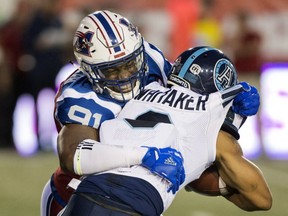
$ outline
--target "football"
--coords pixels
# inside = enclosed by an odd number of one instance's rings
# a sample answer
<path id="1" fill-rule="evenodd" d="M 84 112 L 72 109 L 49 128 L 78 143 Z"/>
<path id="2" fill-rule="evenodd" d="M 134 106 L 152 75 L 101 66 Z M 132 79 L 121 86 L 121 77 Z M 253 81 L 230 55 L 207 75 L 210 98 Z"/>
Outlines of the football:
<path id="1" fill-rule="evenodd" d="M 219 186 L 219 177 L 220 177 L 216 166 L 217 165 L 213 164 L 205 170 L 200 176 L 199 178 L 191 182 L 185 186 L 185 190 L 189 192 L 192 191 L 193 191 L 200 194 L 208 196 L 220 196 L 221 194 Z"/>

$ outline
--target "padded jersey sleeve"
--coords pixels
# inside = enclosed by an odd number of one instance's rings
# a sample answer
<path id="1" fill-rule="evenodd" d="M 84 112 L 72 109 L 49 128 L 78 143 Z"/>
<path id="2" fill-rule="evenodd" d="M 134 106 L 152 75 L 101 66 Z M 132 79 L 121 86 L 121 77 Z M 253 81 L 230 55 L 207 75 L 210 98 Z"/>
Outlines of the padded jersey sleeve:
<path id="1" fill-rule="evenodd" d="M 160 82 L 162 85 L 166 86 L 167 82 L 167 77 L 172 65 L 171 64 L 164 56 L 162 52 L 155 46 L 145 41 L 144 43 L 145 49 L 145 51 L 147 55 L 148 71 L 148 84 L 155 81 Z"/>
<path id="2" fill-rule="evenodd" d="M 103 121 L 115 118 L 121 110 L 121 106 L 114 102 L 108 101 L 104 96 L 98 95 L 93 91 L 90 83 L 78 80 L 73 82 L 73 83 L 63 87 L 60 91 L 55 101 L 55 119 L 63 125 L 71 123 L 84 125 L 92 127 L 98 129 Z"/>
<path id="3" fill-rule="evenodd" d="M 232 111 L 232 108 L 230 108 L 228 112 L 224 122 L 222 126 L 221 125 L 221 130 L 222 130 L 228 133 L 234 137 L 235 139 L 239 140 L 240 136 L 240 135 L 238 131 L 240 128 L 245 122 L 247 118 L 248 117 L 241 117 L 240 115 L 236 114 Z"/>
<path id="4" fill-rule="evenodd" d="M 228 112 L 225 119 L 220 129 L 228 133 L 238 140 L 240 137 L 238 130 L 244 123 L 246 119 L 233 112 L 231 106 Z M 222 91 L 223 106 L 224 106 L 230 102 L 235 96 L 243 90 L 242 86 L 240 84 L 235 86 L 234 86 L 226 90 Z"/>

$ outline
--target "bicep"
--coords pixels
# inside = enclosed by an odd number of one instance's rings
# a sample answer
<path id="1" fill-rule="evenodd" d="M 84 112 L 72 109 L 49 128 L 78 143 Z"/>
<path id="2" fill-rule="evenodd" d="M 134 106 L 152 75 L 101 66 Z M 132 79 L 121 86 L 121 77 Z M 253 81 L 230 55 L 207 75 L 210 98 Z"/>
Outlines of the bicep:
<path id="1" fill-rule="evenodd" d="M 243 156 L 243 152 L 241 147 L 237 140 L 229 134 L 225 132 L 220 132 L 218 136 L 216 148 L 216 160 L 219 167 L 219 172 L 224 181 L 230 186 L 239 190 L 247 190 L 248 182 L 252 188 L 255 181 L 251 181 L 248 179 L 253 179 L 257 177 L 258 169 L 248 160 Z"/>
<path id="2" fill-rule="evenodd" d="M 233 178 L 237 175 L 238 171 L 242 172 L 241 170 L 242 164 L 245 164 L 242 157 L 243 153 L 241 148 L 237 141 L 229 134 L 225 132 L 221 131 L 220 131 L 218 135 L 216 147 L 216 161 L 218 165 L 219 172 L 224 181 L 231 187 L 236 186 Z"/>

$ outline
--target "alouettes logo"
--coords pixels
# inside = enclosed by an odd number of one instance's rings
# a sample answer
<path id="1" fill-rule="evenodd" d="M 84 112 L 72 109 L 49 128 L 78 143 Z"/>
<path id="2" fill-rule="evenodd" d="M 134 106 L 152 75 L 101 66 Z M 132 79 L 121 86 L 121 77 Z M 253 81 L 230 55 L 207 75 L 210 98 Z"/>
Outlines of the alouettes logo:
<path id="1" fill-rule="evenodd" d="M 94 45 L 93 44 L 91 41 L 94 34 L 93 32 L 89 32 L 89 31 L 85 33 L 78 31 L 75 34 L 76 40 L 74 44 L 74 50 L 79 53 L 83 55 L 90 56 L 91 56 L 90 51 L 90 47 Z"/>

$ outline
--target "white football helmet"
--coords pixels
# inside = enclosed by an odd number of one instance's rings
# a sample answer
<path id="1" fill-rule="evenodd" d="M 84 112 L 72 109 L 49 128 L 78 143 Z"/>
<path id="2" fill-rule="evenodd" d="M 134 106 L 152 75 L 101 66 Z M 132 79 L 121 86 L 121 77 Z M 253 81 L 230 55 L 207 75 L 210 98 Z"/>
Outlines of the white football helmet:
<path id="1" fill-rule="evenodd" d="M 147 67 L 146 58 L 144 50 L 143 39 L 136 27 L 121 15 L 107 11 L 97 11 L 90 14 L 83 19 L 77 29 L 73 40 L 74 54 L 81 70 L 88 75 L 89 79 L 97 92 L 104 93 L 113 98 L 120 101 L 125 101 L 129 100 L 138 94 L 140 90 L 145 84 L 147 72 Z"/>

